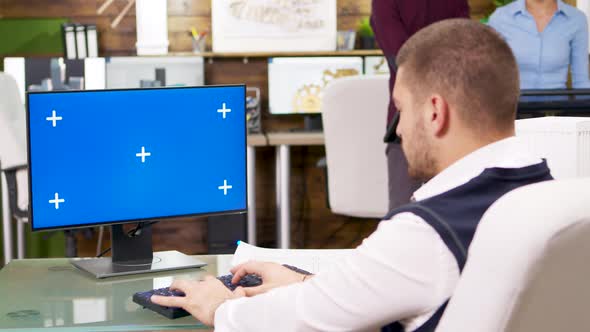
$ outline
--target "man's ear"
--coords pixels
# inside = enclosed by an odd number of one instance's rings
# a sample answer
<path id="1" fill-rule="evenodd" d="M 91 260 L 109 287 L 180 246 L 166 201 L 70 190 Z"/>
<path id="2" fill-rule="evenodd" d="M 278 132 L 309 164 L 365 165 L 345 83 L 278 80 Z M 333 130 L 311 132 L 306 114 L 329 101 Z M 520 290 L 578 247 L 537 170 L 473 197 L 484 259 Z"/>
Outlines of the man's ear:
<path id="1" fill-rule="evenodd" d="M 449 126 L 450 120 L 450 113 L 449 106 L 446 100 L 439 95 L 433 95 L 428 99 L 429 107 L 429 112 L 428 124 L 430 128 L 431 132 L 434 136 L 439 137 L 443 135 L 447 132 Z"/>

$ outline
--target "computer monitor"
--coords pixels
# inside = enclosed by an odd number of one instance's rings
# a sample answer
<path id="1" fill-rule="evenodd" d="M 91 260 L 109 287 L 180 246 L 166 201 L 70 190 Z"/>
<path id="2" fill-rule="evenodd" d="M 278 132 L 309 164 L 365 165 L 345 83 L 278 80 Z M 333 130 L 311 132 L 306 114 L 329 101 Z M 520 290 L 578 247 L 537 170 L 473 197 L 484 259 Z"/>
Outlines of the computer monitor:
<path id="1" fill-rule="evenodd" d="M 178 252 L 152 253 L 150 222 L 185 216 L 213 215 L 232 213 L 243 213 L 247 210 L 245 85 L 225 86 L 27 93 L 28 150 L 30 173 L 30 220 L 33 231 L 76 228 L 97 225 L 111 225 L 112 258 L 73 261 L 74 265 L 99 277 L 164 270 L 203 265 Z M 139 232 L 124 233 L 122 227 L 123 223 L 138 223 Z"/>
<path id="2" fill-rule="evenodd" d="M 269 108 L 270 113 L 274 115 L 293 114 L 305 115 L 306 129 L 311 130 L 321 129 L 321 102 L 324 90 L 329 82 L 340 77 L 363 75 L 363 57 L 277 57 L 268 59 Z"/>
<path id="3" fill-rule="evenodd" d="M 199 86 L 204 85 L 204 62 L 202 57 L 196 56 L 169 57 L 111 57 L 106 59 L 106 88 L 111 89 L 141 88 L 152 87 Z"/>
<path id="4" fill-rule="evenodd" d="M 541 89 L 537 90 L 522 90 L 518 105 L 518 116 L 525 115 L 543 115 L 550 111 L 565 112 L 569 115 L 587 116 L 590 112 L 590 89 Z"/>
<path id="5" fill-rule="evenodd" d="M 14 77 L 19 88 L 24 103 L 26 91 L 47 91 L 70 90 L 77 90 L 84 89 L 88 90 L 105 89 L 105 58 L 65 59 L 61 58 L 39 57 L 32 58 L 16 57 L 8 57 L 4 59 L 4 71 Z"/>

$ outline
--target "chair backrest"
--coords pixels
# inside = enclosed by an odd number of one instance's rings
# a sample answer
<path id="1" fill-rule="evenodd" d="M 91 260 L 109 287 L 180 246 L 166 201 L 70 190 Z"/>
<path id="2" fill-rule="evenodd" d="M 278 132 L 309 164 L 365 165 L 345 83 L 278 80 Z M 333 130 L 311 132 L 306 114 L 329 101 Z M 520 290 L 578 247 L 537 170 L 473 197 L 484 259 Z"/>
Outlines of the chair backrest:
<path id="1" fill-rule="evenodd" d="M 504 332 L 527 331 L 543 332 L 567 330 L 572 331 L 590 331 L 590 315 L 586 312 L 590 305 L 590 197 L 590 178 L 579 178 L 544 182 L 517 189 L 507 194 L 490 207 L 483 217 L 470 248 L 467 262 L 459 282 L 445 313 L 438 326 L 437 332 L 475 331 L 482 332 Z"/>
<path id="2" fill-rule="evenodd" d="M 8 74 L 0 72 L 0 166 L 4 169 L 27 164 L 26 147 L 26 116 L 16 81 Z"/>
<path id="3" fill-rule="evenodd" d="M 5 169 L 20 166 L 27 165 L 26 119 L 26 115 L 17 84 L 14 78 L 8 74 L 0 72 L 0 165 L 1 169 Z M 22 210 L 27 209 L 28 203 L 28 178 L 26 170 L 21 170 L 16 173 L 18 195 L 17 200 L 17 204 Z"/>
<path id="4" fill-rule="evenodd" d="M 367 217 L 382 218 L 387 212 L 388 205 L 387 162 L 385 152 L 386 145 L 383 141 L 386 127 L 386 116 L 389 98 L 388 76 L 361 76 L 342 78 L 333 81 L 326 87 L 322 101 L 322 115 L 325 140 L 328 177 L 329 203 L 334 213 L 358 217 Z"/>

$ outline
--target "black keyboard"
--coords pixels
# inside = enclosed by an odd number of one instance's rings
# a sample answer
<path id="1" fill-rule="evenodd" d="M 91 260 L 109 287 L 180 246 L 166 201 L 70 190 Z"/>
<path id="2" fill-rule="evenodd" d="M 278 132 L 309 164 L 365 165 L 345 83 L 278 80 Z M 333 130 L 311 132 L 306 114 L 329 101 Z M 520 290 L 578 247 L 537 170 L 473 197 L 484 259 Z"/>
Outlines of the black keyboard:
<path id="1" fill-rule="evenodd" d="M 176 290 L 172 290 L 168 287 L 142 292 L 138 292 L 133 295 L 133 302 L 134 302 L 146 308 L 156 312 L 168 318 L 173 319 L 190 315 L 187 311 L 181 308 L 171 307 L 165 307 L 151 302 L 151 295 L 172 296 L 186 296 L 183 292 Z M 244 276 L 237 284 L 232 284 L 231 282 L 233 275 L 229 274 L 217 278 L 229 289 L 233 292 L 238 286 L 247 287 L 253 287 L 261 285 L 262 281 L 259 276 L 252 274 Z"/>
<path id="2" fill-rule="evenodd" d="M 181 308 L 171 307 L 165 307 L 151 302 L 151 295 L 172 296 L 186 296 L 183 292 L 175 290 L 170 290 L 169 287 L 164 288 L 156 289 L 144 292 L 139 292 L 134 294 L 132 300 L 136 303 L 145 308 L 149 309 L 162 315 L 170 319 L 178 318 L 190 315 L 188 312 Z"/>
<path id="3" fill-rule="evenodd" d="M 221 276 L 217 278 L 229 289 L 233 292 L 238 286 L 245 287 L 254 287 L 258 286 L 262 284 L 262 279 L 258 275 L 252 274 L 246 275 L 240 279 L 237 284 L 232 284 L 231 279 L 232 281 L 233 275 L 231 274 L 227 275 Z"/>
<path id="4" fill-rule="evenodd" d="M 133 301 L 143 307 L 158 313 L 170 319 L 178 318 L 190 315 L 188 312 L 181 308 L 161 306 L 151 302 L 151 295 L 172 296 L 186 296 L 183 292 L 176 290 L 172 290 L 168 287 L 142 292 L 138 292 L 133 295 Z M 232 284 L 231 282 L 233 275 L 229 274 L 216 278 L 219 280 L 229 289 L 233 291 L 238 287 L 254 287 L 262 284 L 262 280 L 258 275 L 250 274 L 243 277 L 241 279 L 237 284 Z M 284 266 L 292 270 L 301 274 L 310 275 L 309 271 L 302 270 L 293 266 L 284 264 Z"/>

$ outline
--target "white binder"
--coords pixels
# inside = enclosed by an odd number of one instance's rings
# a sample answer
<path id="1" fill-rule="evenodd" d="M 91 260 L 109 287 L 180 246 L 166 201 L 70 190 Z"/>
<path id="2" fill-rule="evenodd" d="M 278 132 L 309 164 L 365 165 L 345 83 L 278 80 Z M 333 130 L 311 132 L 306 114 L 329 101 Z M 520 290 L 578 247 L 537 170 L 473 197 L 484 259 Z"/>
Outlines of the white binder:
<path id="1" fill-rule="evenodd" d="M 75 26 L 76 36 L 76 45 L 77 57 L 78 59 L 82 59 L 87 57 L 87 51 L 86 34 L 86 30 L 84 25 L 77 25 Z"/>
<path id="2" fill-rule="evenodd" d="M 95 25 L 87 25 L 86 28 L 86 35 L 87 49 L 88 53 L 87 56 L 90 57 L 98 57 L 98 49 L 97 34 L 97 30 Z"/>
<path id="3" fill-rule="evenodd" d="M 64 40 L 65 54 L 66 59 L 77 59 L 76 42 L 76 38 L 75 25 L 71 24 L 64 24 L 63 27 Z"/>

